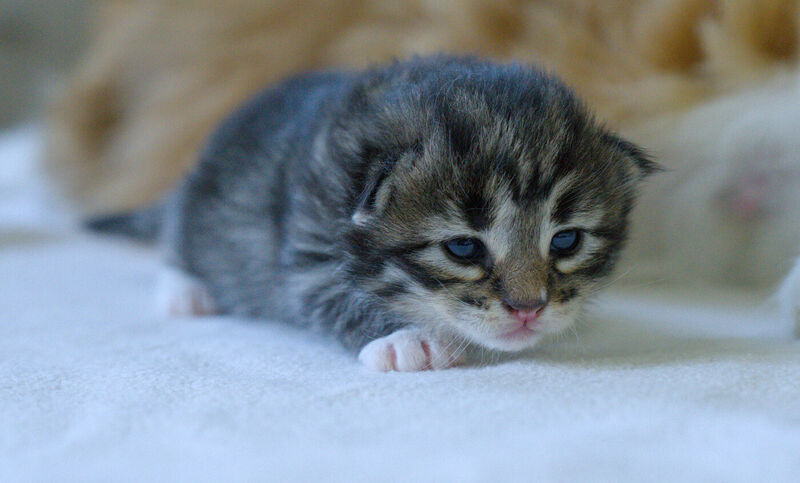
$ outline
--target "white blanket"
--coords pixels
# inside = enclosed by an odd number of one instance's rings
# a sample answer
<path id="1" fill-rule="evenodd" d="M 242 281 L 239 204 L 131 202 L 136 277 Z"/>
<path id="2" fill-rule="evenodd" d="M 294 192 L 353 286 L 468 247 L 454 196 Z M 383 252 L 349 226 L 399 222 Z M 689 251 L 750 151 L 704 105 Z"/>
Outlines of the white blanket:
<path id="1" fill-rule="evenodd" d="M 84 234 L 70 227 L 43 196 L 31 164 L 37 145 L 36 131 L 25 130 L 0 140 L 0 450 L 0 481 L 254 481 L 366 480 L 419 481 L 648 481 L 667 480 L 718 481 L 796 481 L 800 472 L 800 345 L 756 295 L 695 291 L 682 297 L 651 287 L 605 296 L 591 307 L 580 330 L 533 353 L 514 357 L 487 356 L 484 364 L 436 372 L 376 374 L 362 369 L 353 357 L 322 336 L 278 324 L 221 317 L 164 321 L 151 314 L 151 291 L 158 257 L 150 248 Z"/>

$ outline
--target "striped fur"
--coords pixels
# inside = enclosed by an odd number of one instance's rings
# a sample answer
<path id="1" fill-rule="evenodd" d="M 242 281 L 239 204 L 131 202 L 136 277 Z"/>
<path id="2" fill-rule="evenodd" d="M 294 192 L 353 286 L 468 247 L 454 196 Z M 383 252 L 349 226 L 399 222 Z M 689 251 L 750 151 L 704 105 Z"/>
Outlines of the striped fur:
<path id="1" fill-rule="evenodd" d="M 514 350 L 532 345 L 501 340 L 497 336 L 508 329 L 509 316 L 501 300 L 547 300 L 542 317 L 543 334 L 570 326 L 585 299 L 599 288 L 612 269 L 627 234 L 627 220 L 640 180 L 655 169 L 638 148 L 603 129 L 562 83 L 530 65 L 502 65 L 469 58 L 439 56 L 409 60 L 363 72 L 317 73 L 294 78 L 258 96 L 222 124 L 169 206 L 166 234 L 170 263 L 205 282 L 220 311 L 315 325 L 335 334 L 346 346 L 357 350 L 370 341 L 409 326 L 429 329 L 491 348 Z M 488 249 L 486 258 L 469 264 L 447 255 L 442 244 L 457 237 L 478 237 Z M 574 255 L 558 258 L 549 253 L 550 238 L 561 229 L 582 229 L 582 242 Z"/>

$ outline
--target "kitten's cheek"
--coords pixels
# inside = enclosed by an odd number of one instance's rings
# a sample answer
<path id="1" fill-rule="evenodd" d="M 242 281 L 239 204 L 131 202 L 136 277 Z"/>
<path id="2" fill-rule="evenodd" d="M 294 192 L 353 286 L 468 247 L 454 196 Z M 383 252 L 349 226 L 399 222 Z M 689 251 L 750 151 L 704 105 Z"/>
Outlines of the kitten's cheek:
<path id="1" fill-rule="evenodd" d="M 542 324 L 542 332 L 549 334 L 556 334 L 568 329 L 574 325 L 574 319 L 571 317 L 554 317 L 549 319 Z"/>

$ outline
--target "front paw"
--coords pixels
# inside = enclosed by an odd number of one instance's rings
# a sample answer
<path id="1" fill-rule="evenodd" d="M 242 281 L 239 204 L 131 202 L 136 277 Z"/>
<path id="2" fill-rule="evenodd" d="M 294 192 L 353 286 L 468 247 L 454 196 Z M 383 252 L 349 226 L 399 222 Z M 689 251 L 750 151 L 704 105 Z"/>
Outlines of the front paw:
<path id="1" fill-rule="evenodd" d="M 217 312 L 214 302 L 204 284 L 198 279 L 180 270 L 170 267 L 164 267 L 159 275 L 156 293 L 156 310 L 158 315 L 165 317 L 182 317 L 211 315 Z"/>
<path id="2" fill-rule="evenodd" d="M 358 358 L 369 369 L 383 372 L 394 371 L 411 372 L 432 369 L 442 369 L 461 364 L 465 361 L 464 351 L 467 345 L 450 337 L 438 335 L 416 329 L 402 329 L 384 337 L 374 340 L 365 346 L 359 354 Z"/>

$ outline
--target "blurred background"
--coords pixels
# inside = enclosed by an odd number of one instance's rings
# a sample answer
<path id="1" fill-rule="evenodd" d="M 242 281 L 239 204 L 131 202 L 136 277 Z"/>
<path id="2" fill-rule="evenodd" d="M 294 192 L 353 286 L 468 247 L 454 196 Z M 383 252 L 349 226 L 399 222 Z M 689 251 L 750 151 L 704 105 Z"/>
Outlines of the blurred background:
<path id="1" fill-rule="evenodd" d="M 800 248 L 800 0 L 0 0 L 0 481 L 221 480 L 225 481 L 406 480 L 533 481 L 796 481 L 798 473 L 800 340 L 790 338 L 791 327 L 800 326 L 800 268 L 786 290 L 781 316 L 764 306 L 793 265 Z M 96 214 L 135 209 L 163 194 L 192 163 L 206 136 L 236 105 L 282 77 L 308 69 L 357 67 L 398 57 L 442 51 L 477 54 L 501 61 L 535 62 L 557 73 L 614 129 L 643 146 L 667 169 L 644 184 L 628 247 L 610 292 L 594 301 L 580 330 L 533 354 L 494 359 L 498 364 L 433 373 L 372 376 L 332 344 L 283 324 L 253 324 L 235 317 L 164 321 L 149 311 L 161 258 L 155 249 L 86 232 L 78 222 Z"/>
<path id="2" fill-rule="evenodd" d="M 88 6 L 86 0 L 62 0 L 55 2 L 44 0 L 1 0 L 0 5 L 0 88 L 2 92 L 0 99 L 0 128 L 6 128 L 21 122 L 28 121 L 42 110 L 46 93 L 53 90 L 56 84 L 67 75 L 86 44 L 88 27 L 87 14 Z"/>
<path id="3" fill-rule="evenodd" d="M 51 195 L 50 206 L 70 206 L 78 218 L 133 209 L 153 201 L 167 190 L 193 162 L 205 137 L 226 114 L 260 89 L 291 73 L 318 68 L 352 68 L 430 52 L 470 53 L 504 61 L 535 62 L 560 75 L 613 128 L 647 148 L 668 171 L 650 182 L 635 216 L 635 228 L 624 274 L 631 279 L 742 285 L 770 289 L 788 272 L 800 244 L 800 93 L 798 70 L 800 0 L 411 0 L 404 2 L 381 0 L 247 0 L 47 1 L 0 0 L 0 127 L 10 129 L 27 122 L 31 164 Z"/>

